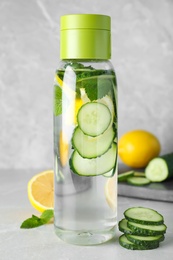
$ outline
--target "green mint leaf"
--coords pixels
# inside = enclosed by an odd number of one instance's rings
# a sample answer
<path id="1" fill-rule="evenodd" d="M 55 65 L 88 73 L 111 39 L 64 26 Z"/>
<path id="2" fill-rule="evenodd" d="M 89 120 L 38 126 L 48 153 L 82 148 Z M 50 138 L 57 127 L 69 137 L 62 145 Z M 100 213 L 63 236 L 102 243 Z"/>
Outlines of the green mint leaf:
<path id="1" fill-rule="evenodd" d="M 55 85 L 54 88 L 54 115 L 57 116 L 61 114 L 62 112 L 62 90 L 59 86 Z"/>
<path id="2" fill-rule="evenodd" d="M 48 223 L 54 216 L 54 211 L 50 209 L 51 210 L 45 210 L 40 217 L 40 219 L 41 219 L 45 222 L 43 223 Z"/>
<path id="3" fill-rule="evenodd" d="M 96 76 L 105 75 L 106 73 L 106 71 L 102 70 L 96 70 L 91 67 L 90 67 L 88 70 L 86 66 L 84 69 L 84 70 L 79 73 L 77 73 L 77 81 L 87 78 L 96 77 Z"/>
<path id="4" fill-rule="evenodd" d="M 32 215 L 32 217 L 27 219 L 24 221 L 23 222 L 20 227 L 22 229 L 29 229 L 38 227 L 47 223 L 52 219 L 54 215 L 54 211 L 52 210 L 46 210 L 40 215 L 42 216 L 38 217 L 34 215 Z"/>
<path id="5" fill-rule="evenodd" d="M 84 88 L 87 95 L 90 100 L 92 101 L 103 98 L 103 97 L 107 95 L 107 94 L 111 96 L 114 95 L 113 92 L 113 86 L 116 82 L 115 81 L 115 74 L 113 70 L 96 69 L 91 66 L 86 66 L 83 64 L 77 62 L 70 61 L 72 62 L 68 62 L 64 67 L 63 70 L 59 70 L 56 72 L 59 78 L 60 77 L 63 81 L 64 75 L 65 73 L 67 78 L 71 74 L 68 74 L 68 67 L 72 67 L 70 71 L 73 70 L 73 76 L 75 73 L 76 81 L 76 97 L 79 98 L 81 97 L 81 93 L 80 88 Z M 55 116 L 61 115 L 62 111 L 62 90 L 60 87 L 56 86 L 55 87 L 54 112 Z"/>
<path id="6" fill-rule="evenodd" d="M 40 218 L 34 215 L 32 215 L 32 219 L 34 220 L 38 220 L 39 222 Z"/>
<path id="7" fill-rule="evenodd" d="M 109 78 L 104 78 L 101 76 L 98 80 L 98 98 L 102 98 L 110 92 L 112 91 L 113 84 Z"/>
<path id="8" fill-rule="evenodd" d="M 33 217 L 27 219 L 21 224 L 20 228 L 23 229 L 28 229 L 38 227 L 44 224 L 44 221 L 41 219 L 35 216 L 31 216 Z"/>
<path id="9" fill-rule="evenodd" d="M 97 78 L 91 78 L 87 80 L 83 80 L 82 83 L 82 87 L 85 88 L 85 91 L 88 97 L 91 101 L 96 100 L 98 95 L 97 82 Z"/>
<path id="10" fill-rule="evenodd" d="M 113 90 L 112 89 L 113 84 L 110 78 L 105 78 L 110 76 L 96 76 L 98 77 L 93 77 L 86 79 L 84 79 L 81 83 L 81 87 L 85 88 L 85 91 L 89 99 L 92 101 L 103 98 L 106 95 Z"/>

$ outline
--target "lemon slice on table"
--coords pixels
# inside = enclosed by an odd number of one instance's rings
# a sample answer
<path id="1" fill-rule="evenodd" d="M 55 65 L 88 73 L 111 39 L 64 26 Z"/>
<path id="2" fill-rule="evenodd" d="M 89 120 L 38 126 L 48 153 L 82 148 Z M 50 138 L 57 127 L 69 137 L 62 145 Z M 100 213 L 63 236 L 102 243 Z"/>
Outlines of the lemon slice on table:
<path id="1" fill-rule="evenodd" d="M 28 183 L 28 197 L 31 204 L 34 208 L 40 212 L 43 212 L 48 209 L 53 209 L 54 205 L 54 176 L 53 170 L 48 170 L 39 173 L 36 175 L 32 177 Z"/>
<path id="2" fill-rule="evenodd" d="M 115 211 L 117 206 L 116 203 L 117 205 L 116 190 L 116 177 L 114 174 L 114 176 L 110 178 L 106 181 L 105 188 L 105 194 L 106 200 L 108 204 L 113 211 Z"/>

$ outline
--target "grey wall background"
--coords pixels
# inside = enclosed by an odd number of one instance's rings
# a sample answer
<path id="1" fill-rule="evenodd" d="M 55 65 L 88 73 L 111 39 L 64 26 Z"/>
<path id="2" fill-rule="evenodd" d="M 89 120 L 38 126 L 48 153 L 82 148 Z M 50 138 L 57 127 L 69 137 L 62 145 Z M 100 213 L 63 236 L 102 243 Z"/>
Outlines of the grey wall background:
<path id="1" fill-rule="evenodd" d="M 61 15 L 72 13 L 102 13 L 112 16 L 112 62 L 116 70 L 119 90 L 119 136 L 129 130 L 142 128 L 152 132 L 159 138 L 162 146 L 162 153 L 173 151 L 173 0 L 87 0 L 83 1 L 75 0 L 0 0 L 0 168 L 52 168 L 53 160 L 53 149 L 52 100 L 52 90 L 54 74 L 59 58 L 59 23 Z"/>

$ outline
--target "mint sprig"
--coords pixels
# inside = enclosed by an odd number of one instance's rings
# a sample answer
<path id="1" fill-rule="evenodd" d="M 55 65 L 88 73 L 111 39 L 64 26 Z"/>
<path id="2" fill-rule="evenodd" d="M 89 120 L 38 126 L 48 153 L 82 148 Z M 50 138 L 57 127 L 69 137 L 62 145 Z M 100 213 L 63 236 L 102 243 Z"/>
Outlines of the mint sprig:
<path id="1" fill-rule="evenodd" d="M 68 74 L 68 69 L 66 68 L 70 66 L 74 73 L 73 73 L 76 79 L 76 98 L 81 98 L 81 88 L 84 88 L 87 95 L 90 100 L 92 101 L 103 98 L 104 96 L 109 95 L 113 95 L 113 84 L 117 85 L 116 84 L 115 79 L 115 74 L 113 70 L 96 69 L 91 66 L 86 66 L 83 64 L 76 62 L 69 62 L 64 66 L 64 70 L 57 70 L 57 76 L 63 81 L 65 75 L 70 78 L 72 74 Z M 63 90 L 58 86 L 58 82 L 54 87 L 54 116 L 58 116 L 62 114 L 62 95 Z M 66 94 L 65 96 L 64 94 L 63 99 L 66 98 Z"/>
<path id="2" fill-rule="evenodd" d="M 32 215 L 32 217 L 27 219 L 24 221 L 23 222 L 20 227 L 22 229 L 29 229 L 38 227 L 42 225 L 46 224 L 51 221 L 51 220 L 54 216 L 54 211 L 52 210 L 46 210 L 40 215 L 42 216 L 38 217 L 34 215 Z"/>

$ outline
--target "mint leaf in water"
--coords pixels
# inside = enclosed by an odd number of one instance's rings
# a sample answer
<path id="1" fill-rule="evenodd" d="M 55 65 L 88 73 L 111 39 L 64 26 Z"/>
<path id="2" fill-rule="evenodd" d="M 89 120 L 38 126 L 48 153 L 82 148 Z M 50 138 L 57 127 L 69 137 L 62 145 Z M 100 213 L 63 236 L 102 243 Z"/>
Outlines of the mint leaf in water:
<path id="1" fill-rule="evenodd" d="M 54 115 L 57 116 L 61 114 L 62 112 L 62 90 L 59 86 L 55 85 L 54 88 Z"/>
<path id="2" fill-rule="evenodd" d="M 53 210 L 45 210 L 40 217 L 38 217 L 34 215 L 32 215 L 32 217 L 27 219 L 21 224 L 20 228 L 23 229 L 29 229 L 38 227 L 47 223 L 53 218 L 54 214 Z"/>
<path id="3" fill-rule="evenodd" d="M 76 78 L 76 98 L 80 98 L 81 96 L 81 88 L 84 88 L 87 95 L 90 100 L 92 101 L 103 98 L 104 96 L 109 95 L 113 95 L 113 85 L 116 84 L 115 79 L 115 74 L 113 70 L 96 69 L 89 65 L 90 66 L 84 66 L 86 65 L 76 62 L 72 62 L 67 63 L 64 67 L 64 70 L 57 71 L 57 75 L 63 80 L 64 76 L 65 73 L 67 78 L 68 76 L 68 69 L 69 65 L 71 68 L 70 72 L 72 69 Z M 61 114 L 62 112 L 62 90 L 59 86 L 55 86 L 54 111 L 54 115 L 57 116 Z"/>
<path id="4" fill-rule="evenodd" d="M 110 92 L 112 91 L 112 86 L 113 84 L 111 80 L 110 76 L 109 76 L 103 75 L 105 76 L 101 76 L 93 77 L 88 79 L 84 79 L 81 84 L 83 88 L 85 88 L 86 93 L 89 99 L 92 101 L 103 98 L 106 95 Z"/>
<path id="5" fill-rule="evenodd" d="M 89 78 L 91 79 L 86 80 L 88 79 L 82 81 L 82 87 L 85 88 L 85 91 L 88 97 L 91 101 L 96 100 L 98 95 L 97 82 L 97 78 Z"/>
<path id="6" fill-rule="evenodd" d="M 113 91 L 113 84 L 112 79 L 108 78 L 110 77 L 108 75 L 106 79 L 106 76 L 102 77 L 102 75 L 98 80 L 98 98 L 101 98 L 108 94 L 109 92 Z"/>

